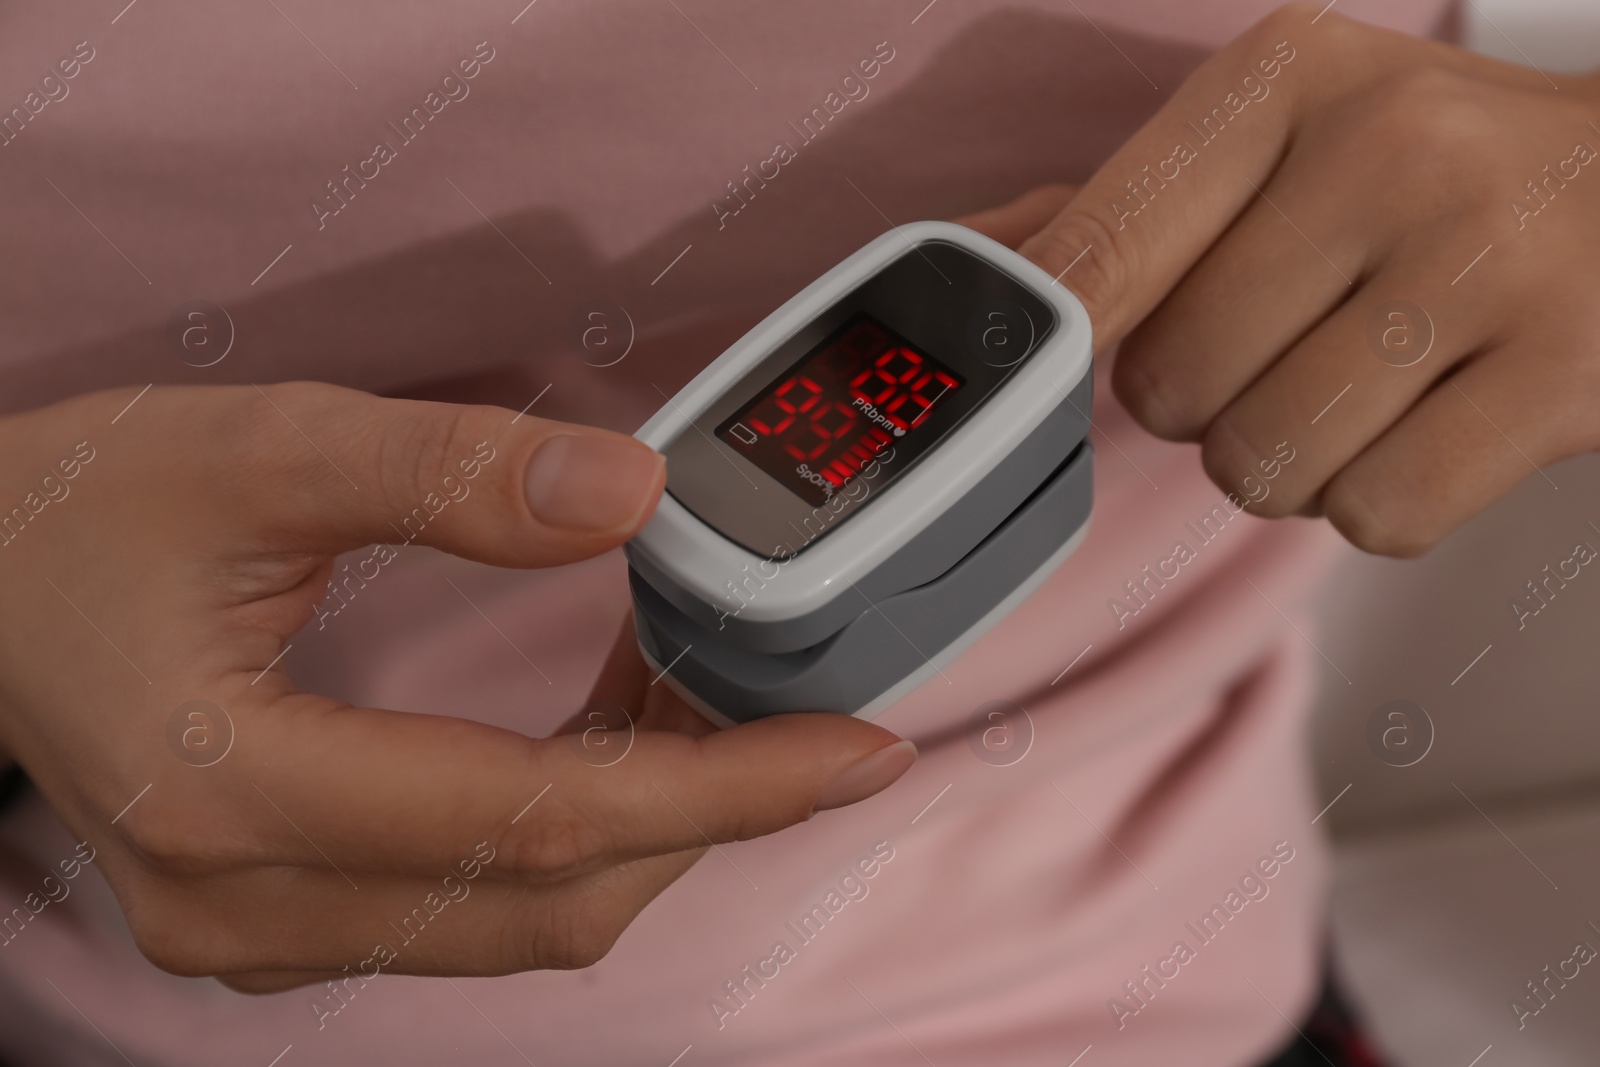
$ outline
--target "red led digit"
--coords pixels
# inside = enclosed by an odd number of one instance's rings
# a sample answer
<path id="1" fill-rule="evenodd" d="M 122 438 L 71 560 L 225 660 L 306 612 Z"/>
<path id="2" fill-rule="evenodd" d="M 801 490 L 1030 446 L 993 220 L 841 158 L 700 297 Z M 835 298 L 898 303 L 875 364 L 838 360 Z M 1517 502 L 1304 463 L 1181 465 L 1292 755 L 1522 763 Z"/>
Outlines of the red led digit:
<path id="1" fill-rule="evenodd" d="M 779 402 L 770 399 L 748 415 L 746 421 L 750 427 L 763 436 L 776 436 L 785 432 L 795 420 L 795 414 L 784 409 Z"/>
<path id="2" fill-rule="evenodd" d="M 747 417 L 748 424 L 760 434 L 777 437 L 786 433 L 796 421 L 798 414 L 805 412 L 814 405 L 822 390 L 814 381 L 802 375 L 796 375 L 784 382 L 766 401 Z M 791 396 L 797 386 L 804 392 Z"/>
<path id="3" fill-rule="evenodd" d="M 840 401 L 834 400 L 831 405 L 825 405 L 819 408 L 811 415 L 811 419 L 829 438 L 836 439 L 843 437 L 857 420 L 859 416 L 856 409 Z"/>
<path id="4" fill-rule="evenodd" d="M 785 451 L 796 460 L 808 461 L 814 459 L 827 449 L 832 441 L 824 435 L 819 434 L 814 424 L 806 423 L 801 430 L 790 434 L 784 444 Z"/>
<path id="5" fill-rule="evenodd" d="M 884 371 L 893 376 L 893 380 L 897 383 L 904 383 L 918 373 L 923 361 L 921 356 L 907 348 L 902 347 L 890 350 L 880 357 L 876 365 L 880 368 L 887 368 L 897 357 L 906 361 L 906 369 L 900 372 Z"/>
<path id="6" fill-rule="evenodd" d="M 878 366 L 874 366 L 860 372 L 850 383 L 853 394 L 877 407 L 893 394 L 898 383 L 894 377 Z M 876 393 L 869 390 L 869 382 L 871 389 L 877 389 Z"/>
<path id="7" fill-rule="evenodd" d="M 774 392 L 774 399 L 785 411 L 804 413 L 811 407 L 822 392 L 822 387 L 805 375 L 796 375 L 787 381 Z M 797 384 L 807 393 L 798 405 L 787 396 Z"/>
<path id="8" fill-rule="evenodd" d="M 786 449 L 793 458 L 807 461 L 817 459 L 833 445 L 837 439 L 843 436 L 857 420 L 857 414 L 854 409 L 838 401 L 816 405 L 803 425 L 802 435 L 809 433 L 814 440 L 807 440 L 803 443 L 794 441 L 786 443 Z M 811 407 L 816 397 L 811 397 L 804 406 Z"/>
<path id="9" fill-rule="evenodd" d="M 904 448 L 903 466 L 933 442 L 905 441 L 945 394 L 966 384 L 941 363 L 869 316 L 860 315 L 791 367 L 785 375 L 716 430 L 717 436 L 738 448 L 745 457 L 814 505 L 873 470 L 876 486 L 883 486 L 882 472 L 873 467 L 893 448 Z"/>
<path id="10" fill-rule="evenodd" d="M 934 403 L 945 393 L 959 384 L 955 379 L 941 371 L 934 371 L 922 377 L 913 387 L 907 398 L 916 406 L 917 414 L 912 418 L 908 428 L 913 428 L 921 424 L 930 412 Z M 938 387 L 929 392 L 927 387 L 935 381 Z"/>

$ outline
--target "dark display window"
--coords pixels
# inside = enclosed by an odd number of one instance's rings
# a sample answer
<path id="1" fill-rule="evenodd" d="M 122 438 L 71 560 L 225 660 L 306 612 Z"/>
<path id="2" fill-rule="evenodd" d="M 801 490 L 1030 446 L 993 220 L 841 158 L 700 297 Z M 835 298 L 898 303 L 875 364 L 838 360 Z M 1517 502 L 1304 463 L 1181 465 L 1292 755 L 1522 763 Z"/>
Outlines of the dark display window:
<path id="1" fill-rule="evenodd" d="M 781 340 L 695 417 L 692 428 L 667 444 L 668 491 L 681 505 L 725 538 L 764 558 L 789 557 L 826 537 L 925 459 L 935 460 L 944 438 L 958 431 L 1062 326 L 1050 303 L 984 259 L 954 244 L 933 239 L 916 245 L 855 285 Z M 964 457 L 951 455 L 954 470 Z M 1003 353 L 992 341 L 1004 337 Z"/>
<path id="2" fill-rule="evenodd" d="M 850 319 L 718 427 L 715 436 L 812 505 L 822 505 L 873 461 L 893 449 L 893 468 L 873 472 L 874 488 L 883 488 L 939 435 L 924 437 L 917 434 L 935 408 L 966 385 L 962 377 L 871 316 L 861 313 Z"/>

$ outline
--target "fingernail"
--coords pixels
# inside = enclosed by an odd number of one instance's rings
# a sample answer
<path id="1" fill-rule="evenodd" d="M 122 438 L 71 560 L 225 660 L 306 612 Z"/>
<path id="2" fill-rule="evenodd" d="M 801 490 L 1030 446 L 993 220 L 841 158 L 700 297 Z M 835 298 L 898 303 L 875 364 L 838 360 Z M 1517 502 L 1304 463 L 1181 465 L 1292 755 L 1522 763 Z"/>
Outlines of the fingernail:
<path id="1" fill-rule="evenodd" d="M 648 495 L 657 480 L 664 458 L 648 447 L 626 436 L 597 434 L 561 434 L 548 439 L 536 450 L 525 474 L 525 493 L 530 510 L 544 525 L 571 530 L 598 531 L 631 525 L 648 502 Z"/>
<path id="2" fill-rule="evenodd" d="M 866 756 L 845 769 L 826 785 L 817 799 L 814 810 L 828 810 L 856 803 L 881 791 L 901 777 L 917 759 L 918 753 L 914 742 L 902 740 Z"/>

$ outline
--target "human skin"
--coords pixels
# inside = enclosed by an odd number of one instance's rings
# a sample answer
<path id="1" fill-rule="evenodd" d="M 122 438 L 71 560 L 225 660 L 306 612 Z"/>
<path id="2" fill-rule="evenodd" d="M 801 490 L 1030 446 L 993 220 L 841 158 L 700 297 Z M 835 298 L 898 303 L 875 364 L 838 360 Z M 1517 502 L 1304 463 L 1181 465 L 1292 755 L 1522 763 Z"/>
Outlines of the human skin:
<path id="1" fill-rule="evenodd" d="M 1218 486 L 1234 491 L 1283 440 L 1297 450 L 1265 499 L 1248 506 L 1258 515 L 1323 514 L 1349 540 L 1366 551 L 1397 556 L 1419 555 L 1542 465 L 1600 447 L 1600 270 L 1592 253 L 1600 239 L 1600 161 L 1576 162 L 1600 148 L 1600 81 L 1551 75 L 1351 21 L 1316 4 L 1282 7 L 1206 61 L 1161 110 L 1078 191 L 1047 189 L 984 220 L 1015 231 L 1059 205 L 1020 249 L 1084 301 L 1100 352 L 1121 341 L 1112 375 L 1114 393 L 1144 427 L 1167 440 L 1200 442 L 1205 470 Z M 1192 126 L 1240 89 L 1248 75 L 1271 92 L 1246 106 L 1169 181 L 1136 200 L 1128 190 L 1183 143 L 1201 143 Z M 1426 333 L 1421 317 L 1390 318 L 1382 305 L 1399 299 L 1422 307 L 1434 328 L 1431 349 L 1410 367 L 1392 365 L 1416 354 Z M 1295 55 L 1268 81 L 1259 67 L 1286 43 Z M 1367 337 L 1373 326 L 1399 343 L 1385 361 Z"/>
<path id="2" fill-rule="evenodd" d="M 638 710 L 635 749 L 612 768 L 591 767 L 567 740 L 535 740 L 471 722 L 353 707 L 293 689 L 274 657 L 316 610 L 333 555 L 378 541 L 484 439 L 497 448 L 464 504 L 446 508 L 419 541 L 487 564 L 549 567 L 619 545 L 646 520 L 660 487 L 659 462 L 612 511 L 568 495 L 579 530 L 537 522 L 525 501 L 526 472 L 539 445 L 555 434 L 602 435 L 493 409 L 411 404 L 302 382 L 252 389 L 153 389 L 112 426 L 134 391 L 100 392 L 0 422 L 0 509 L 21 501 L 78 441 L 91 441 L 97 458 L 0 553 L 0 755 L 21 763 L 72 831 L 94 845 L 142 950 L 161 967 L 262 991 L 307 982 L 367 958 L 390 916 L 407 912 L 482 840 L 497 849 L 467 902 L 439 914 L 446 931 L 384 969 L 405 974 L 493 974 L 594 961 L 647 902 L 715 841 L 768 833 L 887 786 L 914 756 L 880 728 L 838 717 L 794 716 L 715 733 L 650 678 L 624 632 L 593 699 Z M 1399 555 L 1421 552 L 1542 463 L 1596 447 L 1595 247 L 1600 209 L 1587 165 L 1520 227 L 1509 203 L 1582 140 L 1600 145 L 1594 81 L 1543 75 L 1298 7 L 1282 9 L 1212 58 L 1081 191 L 1052 186 L 964 222 L 1022 250 L 1085 301 L 1100 350 L 1122 341 L 1113 383 L 1122 402 L 1157 435 L 1200 442 L 1207 472 L 1229 489 L 1282 439 L 1297 449 L 1257 513 L 1322 512 L 1359 547 Z M 1215 141 L 1131 217 L 1118 219 L 1127 189 L 1285 40 L 1297 53 Z M 214 767 L 190 767 L 166 746 L 172 709 L 199 697 L 226 707 L 238 730 L 232 751 Z M 1438 329 L 1428 356 L 1406 368 L 1380 361 L 1365 338 L 1375 308 L 1399 297 L 1424 306 Z M 548 783 L 551 791 L 513 825 L 512 818 Z M 1479 250 L 1494 248 L 1452 286 Z"/>
<path id="3" fill-rule="evenodd" d="M 884 789 L 915 760 L 915 748 L 872 724 L 841 716 L 797 715 L 717 732 L 650 676 L 625 630 L 591 698 L 592 708 L 624 707 L 636 727 L 625 759 L 593 758 L 604 738 L 583 734 L 542 740 L 466 720 L 364 708 L 294 689 L 278 658 L 289 638 L 316 615 L 336 554 L 376 543 L 403 544 L 397 524 L 435 495 L 417 542 L 496 566 L 545 568 L 615 548 L 648 521 L 665 481 L 663 458 L 627 436 L 494 409 L 394 400 L 312 382 L 253 387 L 101 391 L 0 421 L 0 500 L 36 511 L 0 550 L 0 761 L 19 762 L 77 840 L 89 842 L 145 956 L 174 974 L 218 976 L 237 990 L 281 990 L 358 966 L 395 935 L 391 927 L 476 855 L 469 892 L 432 919 L 441 934 L 417 941 L 382 969 L 391 974 L 474 975 L 588 965 L 603 955 L 637 912 L 716 843 L 767 834 Z M 179 719 L 179 743 L 168 734 L 176 708 L 199 699 L 225 708 L 234 737 L 215 763 L 203 745 L 222 742 L 221 718 Z"/>

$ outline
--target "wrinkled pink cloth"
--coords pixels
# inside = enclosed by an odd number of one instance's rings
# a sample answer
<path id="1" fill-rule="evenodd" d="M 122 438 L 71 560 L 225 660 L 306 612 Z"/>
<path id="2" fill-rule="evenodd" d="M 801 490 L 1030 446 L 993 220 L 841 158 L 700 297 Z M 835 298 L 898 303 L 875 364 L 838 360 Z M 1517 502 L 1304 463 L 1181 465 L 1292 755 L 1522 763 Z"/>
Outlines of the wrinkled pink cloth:
<path id="1" fill-rule="evenodd" d="M 1045 3 L 739 5 L 732 0 L 426 4 L 415 2 L 176 7 L 146 0 L 121 11 L 15 4 L 0 15 L 0 107 L 22 107 L 0 146 L 4 403 L 12 410 L 108 384 L 249 382 L 312 376 L 391 393 L 469 398 L 630 430 L 733 338 L 821 270 L 895 222 L 974 211 L 1046 181 L 1081 180 L 1160 104 L 1209 49 L 1243 31 L 1265 4 L 1083 1 L 1067 12 Z M 159 972 L 142 960 L 94 867 L 0 951 L 0 1057 L 31 1064 L 547 1064 L 1053 1064 L 1249 1065 L 1280 1044 L 1316 989 L 1326 865 L 1304 753 L 1306 698 L 1323 664 L 1291 626 L 1337 541 L 1321 523 L 1232 517 L 1189 448 L 1142 433 L 1112 399 L 1101 369 L 1095 406 L 1097 495 L 1090 539 L 1038 592 L 954 664 L 879 720 L 920 745 L 921 762 L 885 795 L 773 836 L 714 851 L 650 906 L 604 961 L 585 971 L 455 981 L 383 976 L 340 1003 L 314 988 L 259 998 Z M 298 636 L 286 664 L 302 683 L 377 706 L 455 714 L 541 734 L 579 706 L 628 607 L 619 555 L 551 572 L 507 574 L 411 548 L 346 609 Z M 12 908 L 75 844 L 36 795 L 0 818 L 0 911 Z M 227 307 L 237 338 L 211 367 L 164 335 L 174 308 L 199 297 Z M 1032 745 L 1010 766 L 983 761 L 974 718 L 999 701 Z M 1435 27 L 1442 4 L 1347 1 L 1340 10 L 1416 33 Z M 621 346 L 598 353 L 578 341 L 598 308 Z M 782 142 L 792 153 L 770 181 L 741 184 Z M 445 582 L 449 576 L 495 621 L 505 640 Z"/>

